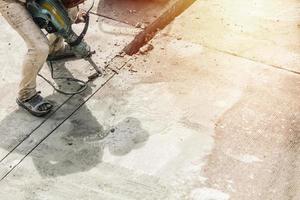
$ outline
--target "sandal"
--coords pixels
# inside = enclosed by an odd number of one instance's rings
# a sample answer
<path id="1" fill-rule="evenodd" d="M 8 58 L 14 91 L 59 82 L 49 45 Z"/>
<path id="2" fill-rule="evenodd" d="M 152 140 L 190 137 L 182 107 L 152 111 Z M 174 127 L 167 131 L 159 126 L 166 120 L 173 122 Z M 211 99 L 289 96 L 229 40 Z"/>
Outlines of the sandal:
<path id="1" fill-rule="evenodd" d="M 25 101 L 22 101 L 17 98 L 17 100 L 16 100 L 18 105 L 25 109 L 33 115 L 39 117 L 41 117 L 47 114 L 52 110 L 53 106 L 50 102 L 45 100 L 40 94 L 40 92 L 37 92 L 34 96 L 29 99 Z"/>

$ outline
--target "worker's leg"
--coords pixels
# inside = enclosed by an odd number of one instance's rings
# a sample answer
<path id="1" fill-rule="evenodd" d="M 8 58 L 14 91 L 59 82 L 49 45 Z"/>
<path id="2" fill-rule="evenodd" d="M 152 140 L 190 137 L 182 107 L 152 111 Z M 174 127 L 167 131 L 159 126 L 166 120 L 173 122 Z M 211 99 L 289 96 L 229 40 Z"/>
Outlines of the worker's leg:
<path id="1" fill-rule="evenodd" d="M 54 34 L 48 34 L 48 37 L 47 35 L 49 42 L 50 50 L 50 54 L 53 54 L 61 50 L 65 47 L 64 43 L 64 39 L 61 37 L 57 36 Z"/>
<path id="2" fill-rule="evenodd" d="M 57 36 L 54 34 L 49 34 L 48 37 L 49 42 L 50 46 L 50 54 L 55 54 L 57 52 L 62 51 L 61 53 L 65 53 L 62 50 L 63 50 L 65 46 L 64 43 L 64 39 L 61 37 Z M 71 20 L 74 23 L 77 17 L 77 15 L 79 11 L 78 7 L 76 7 L 68 9 L 68 13 Z"/>
<path id="3" fill-rule="evenodd" d="M 47 39 L 43 33 L 33 21 L 30 15 L 23 4 L 13 0 L 0 0 L 0 11 L 4 17 L 8 22 L 19 34 L 24 40 L 28 48 L 28 50 L 22 65 L 22 78 L 19 87 L 18 99 L 20 102 L 24 102 L 37 94 L 36 87 L 36 81 L 37 75 L 39 71 L 45 62 L 49 52 L 49 47 Z M 48 103 L 39 102 L 42 103 L 39 108 L 39 110 L 46 110 L 53 106 Z M 40 97 L 39 100 L 43 100 Z"/>

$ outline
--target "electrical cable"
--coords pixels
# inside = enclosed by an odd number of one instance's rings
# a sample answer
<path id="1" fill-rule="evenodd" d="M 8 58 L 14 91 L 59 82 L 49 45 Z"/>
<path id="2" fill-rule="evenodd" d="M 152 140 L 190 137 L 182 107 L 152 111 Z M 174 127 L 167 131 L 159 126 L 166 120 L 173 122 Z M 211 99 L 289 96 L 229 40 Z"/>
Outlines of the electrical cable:
<path id="1" fill-rule="evenodd" d="M 38 76 L 45 80 L 54 90 L 62 94 L 69 95 L 73 95 L 81 93 L 87 89 L 87 83 L 89 83 L 82 80 L 71 77 L 54 77 L 54 71 L 53 66 L 51 61 L 48 61 L 50 69 L 51 74 L 51 78 L 54 80 L 65 80 L 71 82 L 76 82 L 80 84 L 81 84 L 81 88 L 75 92 L 67 92 L 60 89 L 54 86 L 54 84 L 49 80 L 39 73 Z M 92 4 L 86 13 L 86 24 L 82 32 L 75 41 L 70 44 L 70 46 L 74 46 L 79 44 L 83 39 L 88 29 L 89 23 L 89 14 L 93 7 L 94 7 L 94 3 L 95 1 L 93 0 Z"/>
<path id="2" fill-rule="evenodd" d="M 38 76 L 42 78 L 56 91 L 62 94 L 69 95 L 73 95 L 81 93 L 87 89 L 87 84 L 89 83 L 82 80 L 71 77 L 56 77 L 54 76 L 54 72 L 53 65 L 51 61 L 48 61 L 50 69 L 51 77 L 54 80 L 65 80 L 71 82 L 75 82 L 79 83 L 80 86 L 81 84 L 81 88 L 74 92 L 70 92 L 64 91 L 58 88 L 49 80 L 39 73 Z"/>

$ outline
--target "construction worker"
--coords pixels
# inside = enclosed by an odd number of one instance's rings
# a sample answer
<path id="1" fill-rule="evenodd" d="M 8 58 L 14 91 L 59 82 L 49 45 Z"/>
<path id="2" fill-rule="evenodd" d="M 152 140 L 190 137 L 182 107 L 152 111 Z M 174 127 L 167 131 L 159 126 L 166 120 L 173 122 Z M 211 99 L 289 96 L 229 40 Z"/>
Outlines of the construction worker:
<path id="1" fill-rule="evenodd" d="M 0 12 L 14 30 L 15 29 L 26 43 L 28 50 L 22 65 L 22 77 L 19 86 L 19 90 L 17 99 L 17 103 L 35 116 L 43 116 L 47 114 L 52 110 L 53 106 L 50 102 L 44 99 L 36 89 L 36 81 L 38 73 L 45 62 L 49 54 L 53 54 L 64 50 L 64 43 L 62 38 L 59 38 L 52 34 L 47 38 L 45 35 L 35 23 L 26 8 L 25 3 L 26 0 L 0 0 Z M 75 22 L 79 22 L 84 21 L 85 12 L 79 12 L 78 6 L 68 10 L 70 18 Z"/>

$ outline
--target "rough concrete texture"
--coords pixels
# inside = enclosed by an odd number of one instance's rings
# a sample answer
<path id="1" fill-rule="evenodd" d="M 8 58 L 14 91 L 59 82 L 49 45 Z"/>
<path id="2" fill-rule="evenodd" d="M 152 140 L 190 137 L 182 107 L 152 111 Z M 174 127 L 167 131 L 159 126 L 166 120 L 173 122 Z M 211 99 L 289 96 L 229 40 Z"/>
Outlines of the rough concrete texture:
<path id="1" fill-rule="evenodd" d="M 211 48 L 231 54 L 240 56 L 252 60 L 261 62 L 276 67 L 281 67 L 289 70 L 300 71 L 299 64 L 299 51 L 300 45 L 299 30 L 299 1 L 295 0 L 242 0 L 238 1 L 224 0 L 203 0 L 195 4 L 184 14 L 176 21 L 176 25 L 170 27 L 173 36 L 181 37 L 187 40 L 195 42 Z"/>
<path id="2" fill-rule="evenodd" d="M 63 200 L 67 199 L 144 200 L 230 200 L 300 200 L 300 175 L 299 114 L 300 75 L 289 71 L 275 68 L 274 64 L 290 70 L 298 59 L 290 60 L 291 48 L 296 53 L 297 39 L 293 32 L 298 30 L 282 17 L 282 25 L 288 33 L 270 32 L 269 37 L 264 29 L 278 22 L 270 20 L 270 13 L 274 13 L 280 4 L 284 13 L 289 13 L 299 4 L 295 1 L 247 1 L 231 2 L 223 0 L 216 1 L 198 1 L 157 36 L 151 43 L 155 49 L 129 58 L 125 57 L 112 63 L 115 69 L 129 59 L 128 63 L 116 75 L 109 71 L 106 77 L 97 80 L 86 93 L 73 97 L 0 163 L 0 173 L 1 177 L 19 162 L 21 163 L 0 183 L 0 199 L 33 200 L 48 199 Z M 1 35 L 0 61 L 4 68 L 1 72 L 1 88 L 7 95 L 1 97 L 1 120 L 0 125 L 2 158 L 26 135 L 42 121 L 26 114 L 14 106 L 14 94 L 11 88 L 15 88 L 18 78 L 20 60 L 25 47 L 18 49 L 14 40 L 21 41 L 2 20 L 0 24 L 2 30 L 6 30 L 8 34 Z M 261 14 L 255 19 L 259 28 L 246 33 L 242 32 L 229 32 L 211 28 L 221 17 L 239 21 L 243 27 L 247 27 L 252 20 L 241 20 L 248 16 L 246 11 Z M 120 40 L 125 42 L 131 36 L 122 36 L 105 32 L 104 40 L 98 25 L 88 36 L 96 45 L 111 41 Z M 89 101 L 68 119 L 31 153 L 31 149 L 94 91 L 105 82 L 106 83 Z M 73 74 L 84 77 L 89 71 L 82 61 L 70 62 L 67 69 L 74 69 Z M 41 81 L 40 84 L 51 98 L 62 102 L 68 97 L 60 97 Z M 257 38 L 263 37 L 271 38 L 275 42 L 288 44 L 266 46 L 263 39 L 261 44 Z M 106 58 L 107 54 L 99 53 L 96 59 L 98 63 Z M 219 37 L 230 33 L 233 39 L 224 41 Z M 240 49 L 251 44 L 251 49 L 246 54 Z M 58 70 L 66 70 L 63 63 L 57 63 Z M 225 12 L 225 6 L 237 12 Z M 213 12 L 217 17 L 206 20 Z M 198 19 L 203 27 L 196 29 Z M 115 45 L 106 45 L 110 49 L 115 49 Z M 257 57 L 247 59 L 249 54 Z M 238 8 L 247 9 L 240 13 Z M 8 47 L 7 41 L 13 41 Z M 218 8 L 224 12 L 214 11 Z M 281 49 L 279 57 L 277 48 Z M 215 43 L 210 46 L 206 42 Z"/>
<path id="3" fill-rule="evenodd" d="M 135 26 L 144 27 L 151 23 L 155 20 L 167 9 L 177 0 L 121 0 L 123 1 L 115 0 L 95 0 L 95 6 L 92 10 L 93 13 L 103 16 Z M 91 4 L 90 0 L 85 3 L 84 8 L 88 9 Z"/>

